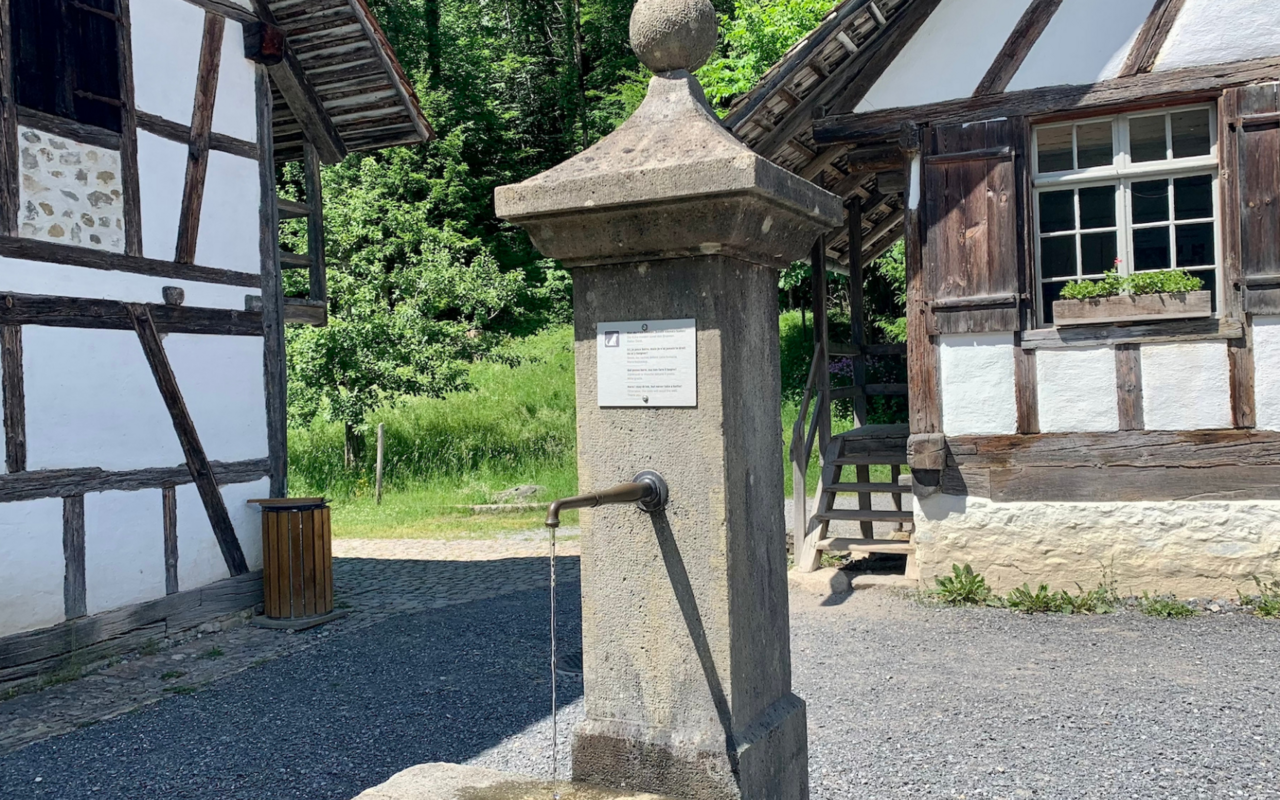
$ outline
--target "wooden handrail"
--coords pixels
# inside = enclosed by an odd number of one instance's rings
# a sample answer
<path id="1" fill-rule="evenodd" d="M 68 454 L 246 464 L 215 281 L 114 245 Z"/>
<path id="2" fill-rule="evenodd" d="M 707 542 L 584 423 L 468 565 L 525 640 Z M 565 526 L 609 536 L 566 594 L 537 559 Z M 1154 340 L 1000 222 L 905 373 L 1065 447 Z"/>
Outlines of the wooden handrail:
<path id="1" fill-rule="evenodd" d="M 826 358 L 823 341 L 819 338 L 815 345 L 813 359 L 796 421 L 793 426 L 790 451 L 793 473 L 793 533 L 795 545 L 794 552 L 799 553 L 799 547 L 807 531 L 809 518 L 807 511 L 807 470 L 815 446 L 820 435 L 822 417 L 831 402 L 828 387 L 819 385 L 820 365 Z"/>

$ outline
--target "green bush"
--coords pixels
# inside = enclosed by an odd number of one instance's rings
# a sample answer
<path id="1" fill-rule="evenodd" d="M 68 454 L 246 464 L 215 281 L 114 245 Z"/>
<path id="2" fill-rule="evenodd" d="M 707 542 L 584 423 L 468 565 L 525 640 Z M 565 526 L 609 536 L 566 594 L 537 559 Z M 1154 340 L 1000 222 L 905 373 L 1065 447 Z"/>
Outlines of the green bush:
<path id="1" fill-rule="evenodd" d="M 1062 299 L 1086 299 L 1118 296 L 1122 294 L 1145 295 L 1164 293 L 1185 293 L 1201 290 L 1204 282 L 1199 278 L 1179 269 L 1136 273 L 1122 278 L 1115 271 L 1107 272 L 1100 281 L 1076 281 L 1065 286 L 1061 294 Z"/>
<path id="2" fill-rule="evenodd" d="M 1003 602 L 1006 607 L 1026 614 L 1043 613 L 1061 613 L 1067 611 L 1071 606 L 1069 596 L 1064 592 L 1052 592 L 1047 584 L 1042 584 L 1033 592 L 1027 583 L 1022 586 L 1012 590 Z"/>

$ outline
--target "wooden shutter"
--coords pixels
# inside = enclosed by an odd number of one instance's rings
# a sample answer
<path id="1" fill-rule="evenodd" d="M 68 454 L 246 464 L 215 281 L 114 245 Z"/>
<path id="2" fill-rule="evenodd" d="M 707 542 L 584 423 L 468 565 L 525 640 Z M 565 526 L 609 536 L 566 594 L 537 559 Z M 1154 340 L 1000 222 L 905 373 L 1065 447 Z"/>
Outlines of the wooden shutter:
<path id="1" fill-rule="evenodd" d="M 1235 202 L 1239 223 L 1239 271 L 1246 312 L 1261 314 L 1280 314 L 1280 84 L 1272 83 L 1231 89 L 1224 104 L 1224 113 L 1228 114 L 1228 133 L 1234 137 L 1235 160 L 1234 171 L 1235 198 L 1227 202 Z"/>
<path id="2" fill-rule="evenodd" d="M 921 220 L 926 301 L 931 311 L 931 333 L 963 333 L 1019 330 L 1025 287 L 1022 280 L 1016 161 L 1016 124 L 1008 119 L 974 124 L 938 126 L 926 129 L 923 144 L 923 190 Z"/>

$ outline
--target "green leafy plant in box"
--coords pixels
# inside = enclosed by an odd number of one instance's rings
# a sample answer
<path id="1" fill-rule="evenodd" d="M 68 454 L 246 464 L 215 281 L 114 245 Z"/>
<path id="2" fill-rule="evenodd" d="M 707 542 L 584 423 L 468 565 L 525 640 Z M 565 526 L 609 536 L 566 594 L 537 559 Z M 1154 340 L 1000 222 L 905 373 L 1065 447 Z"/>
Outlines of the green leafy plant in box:
<path id="1" fill-rule="evenodd" d="M 1122 277 L 1114 271 L 1107 272 L 1102 279 L 1097 281 L 1079 281 L 1068 284 L 1061 293 L 1061 298 L 1081 300 L 1118 296 L 1123 294 L 1138 295 L 1148 295 L 1166 293 L 1187 293 L 1201 290 L 1204 284 L 1201 279 L 1182 270 L 1175 269 L 1151 272 L 1142 272 Z"/>

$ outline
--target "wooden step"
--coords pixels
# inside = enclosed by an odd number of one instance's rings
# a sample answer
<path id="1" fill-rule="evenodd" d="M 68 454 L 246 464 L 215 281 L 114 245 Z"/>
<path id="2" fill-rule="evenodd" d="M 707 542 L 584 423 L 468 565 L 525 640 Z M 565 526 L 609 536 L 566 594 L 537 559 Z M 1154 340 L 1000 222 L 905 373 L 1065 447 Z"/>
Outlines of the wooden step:
<path id="1" fill-rule="evenodd" d="M 912 490 L 910 486 L 890 483 L 873 483 L 835 483 L 825 488 L 825 492 L 840 493 L 872 493 L 909 494 Z"/>
<path id="2" fill-rule="evenodd" d="M 832 509 L 832 510 L 813 515 L 815 519 L 830 521 L 858 521 L 885 522 L 914 521 L 914 515 L 913 511 L 881 510 Z"/>
<path id="3" fill-rule="evenodd" d="M 312 260 L 310 255 L 293 253 L 281 251 L 280 254 L 281 267 L 285 269 L 309 269 L 312 265 Z"/>
<path id="4" fill-rule="evenodd" d="M 308 217 L 311 214 L 309 206 L 305 203 L 281 198 L 277 200 L 277 204 L 279 211 L 279 217 L 281 221 L 292 219 Z"/>
<path id="5" fill-rule="evenodd" d="M 901 450 L 843 454 L 832 462 L 834 465 L 841 466 L 890 465 L 907 465 L 907 454 L 905 448 Z"/>
<path id="6" fill-rule="evenodd" d="M 912 542 L 905 541 L 878 539 L 852 538 L 835 538 L 819 542 L 816 547 L 820 551 L 890 553 L 911 555 L 916 551 Z"/>

